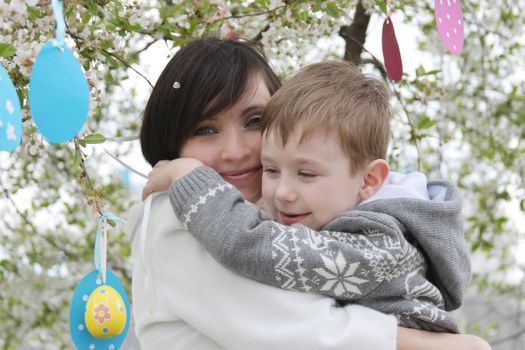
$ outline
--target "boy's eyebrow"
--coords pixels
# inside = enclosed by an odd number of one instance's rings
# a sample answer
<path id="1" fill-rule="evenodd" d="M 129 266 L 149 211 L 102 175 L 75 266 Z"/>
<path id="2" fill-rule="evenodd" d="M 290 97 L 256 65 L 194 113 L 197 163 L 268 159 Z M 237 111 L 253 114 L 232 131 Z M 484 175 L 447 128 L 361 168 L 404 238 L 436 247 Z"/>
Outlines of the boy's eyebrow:
<path id="1" fill-rule="evenodd" d="M 306 165 L 313 166 L 317 168 L 325 169 L 326 168 L 326 164 L 321 160 L 321 161 L 315 158 L 302 157 L 298 157 L 293 160 L 296 164 L 297 164 L 301 166 Z"/>
<path id="2" fill-rule="evenodd" d="M 303 157 L 300 157 L 293 159 L 294 162 L 301 165 L 306 164 L 316 165 L 320 165 L 321 164 L 314 159 L 312 159 Z M 261 160 L 267 160 L 271 161 L 273 158 L 269 155 L 264 153 L 264 149 L 261 153 Z"/>
<path id="3" fill-rule="evenodd" d="M 264 150 L 262 150 L 261 155 L 261 161 L 265 161 L 272 162 L 274 161 L 272 156 L 264 152 Z"/>
<path id="4" fill-rule="evenodd" d="M 267 155 L 267 154 L 264 153 L 264 149 L 261 153 L 261 159 L 271 159 L 272 157 Z"/>
<path id="5" fill-rule="evenodd" d="M 299 164 L 319 164 L 314 159 L 299 157 L 294 160 Z"/>

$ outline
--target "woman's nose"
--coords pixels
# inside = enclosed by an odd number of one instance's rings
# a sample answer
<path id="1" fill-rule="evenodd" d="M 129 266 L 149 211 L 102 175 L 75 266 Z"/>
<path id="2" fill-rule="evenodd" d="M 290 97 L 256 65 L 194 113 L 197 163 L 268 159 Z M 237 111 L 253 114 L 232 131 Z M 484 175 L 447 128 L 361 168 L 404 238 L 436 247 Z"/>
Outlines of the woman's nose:
<path id="1" fill-rule="evenodd" d="M 242 160 L 250 156 L 251 149 L 246 141 L 242 136 L 235 133 L 230 133 L 232 134 L 224 135 L 224 139 L 221 146 L 221 151 L 220 155 L 222 160 L 229 161 L 237 161 Z"/>

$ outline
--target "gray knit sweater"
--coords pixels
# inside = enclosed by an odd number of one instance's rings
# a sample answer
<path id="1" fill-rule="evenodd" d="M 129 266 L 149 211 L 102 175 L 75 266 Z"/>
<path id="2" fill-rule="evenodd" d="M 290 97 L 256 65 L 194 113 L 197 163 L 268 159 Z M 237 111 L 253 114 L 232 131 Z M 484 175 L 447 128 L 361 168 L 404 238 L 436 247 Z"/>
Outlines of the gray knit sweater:
<path id="1" fill-rule="evenodd" d="M 400 326 L 435 331 L 459 332 L 456 323 L 447 311 L 456 309 L 461 305 L 470 276 L 470 262 L 462 228 L 460 192 L 449 183 L 442 181 L 428 182 L 430 200 L 408 198 L 380 199 L 363 204 L 330 222 L 320 231 L 314 231 L 301 224 L 286 226 L 273 221 L 255 205 L 245 202 L 241 193 L 225 181 L 211 168 L 201 166 L 170 186 L 169 196 L 177 217 L 220 263 L 233 271 L 260 282 L 285 289 L 321 294 L 335 298 L 342 304 L 353 303 L 360 304 L 397 317 Z"/>

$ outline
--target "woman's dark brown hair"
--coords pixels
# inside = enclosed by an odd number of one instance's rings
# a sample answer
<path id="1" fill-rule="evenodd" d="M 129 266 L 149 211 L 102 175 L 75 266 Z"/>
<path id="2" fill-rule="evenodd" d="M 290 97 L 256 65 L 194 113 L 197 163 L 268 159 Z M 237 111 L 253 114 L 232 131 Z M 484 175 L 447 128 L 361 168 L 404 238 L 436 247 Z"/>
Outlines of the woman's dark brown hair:
<path id="1" fill-rule="evenodd" d="M 269 65 L 265 55 L 254 45 L 246 41 L 223 40 L 215 38 L 206 38 L 193 41 L 180 49 L 165 67 L 153 89 L 145 109 L 140 138 L 143 156 L 152 166 L 161 160 L 171 160 L 179 157 L 180 149 L 191 135 L 198 123 L 231 107 L 242 97 L 252 76 L 260 74 L 271 95 L 281 86 L 279 80 Z"/>

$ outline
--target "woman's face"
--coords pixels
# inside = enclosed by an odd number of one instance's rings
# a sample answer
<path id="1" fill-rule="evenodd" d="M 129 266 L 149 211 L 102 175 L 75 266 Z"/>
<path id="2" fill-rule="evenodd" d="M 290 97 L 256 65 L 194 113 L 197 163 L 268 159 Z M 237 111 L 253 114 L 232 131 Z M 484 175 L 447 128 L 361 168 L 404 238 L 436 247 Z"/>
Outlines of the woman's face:
<path id="1" fill-rule="evenodd" d="M 192 135 L 181 148 L 180 156 L 195 158 L 214 169 L 227 181 L 239 189 L 247 200 L 254 202 L 260 198 L 261 190 L 261 176 L 262 170 L 260 158 L 261 148 L 261 139 L 260 120 L 262 112 L 270 98 L 270 94 L 263 80 L 257 74 L 250 81 L 244 94 L 237 103 L 227 110 L 199 123 L 196 127 Z"/>

